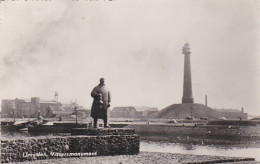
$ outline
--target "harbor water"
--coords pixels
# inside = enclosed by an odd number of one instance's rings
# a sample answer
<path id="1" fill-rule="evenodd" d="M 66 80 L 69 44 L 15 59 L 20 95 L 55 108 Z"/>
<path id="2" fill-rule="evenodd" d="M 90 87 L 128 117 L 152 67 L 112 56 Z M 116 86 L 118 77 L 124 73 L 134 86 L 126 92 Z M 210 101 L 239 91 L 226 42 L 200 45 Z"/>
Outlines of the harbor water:
<path id="1" fill-rule="evenodd" d="M 249 147 L 238 145 L 226 146 L 228 145 L 217 145 L 219 146 L 213 145 L 195 145 L 187 144 L 175 143 L 163 142 L 147 141 L 142 140 L 140 144 L 140 151 L 153 152 L 177 153 L 185 154 L 202 155 L 222 156 L 237 157 L 248 157 L 255 158 L 256 161 L 260 161 L 260 148 L 251 146 Z"/>

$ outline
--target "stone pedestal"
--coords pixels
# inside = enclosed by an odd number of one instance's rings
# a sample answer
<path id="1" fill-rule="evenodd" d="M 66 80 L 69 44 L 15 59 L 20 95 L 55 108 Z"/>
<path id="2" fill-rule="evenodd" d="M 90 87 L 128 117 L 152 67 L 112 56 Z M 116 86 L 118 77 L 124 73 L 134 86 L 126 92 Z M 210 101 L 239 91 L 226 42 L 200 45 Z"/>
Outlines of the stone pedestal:
<path id="1" fill-rule="evenodd" d="M 119 129 L 115 128 L 107 129 L 96 129 L 76 128 L 72 130 L 72 136 L 54 136 L 48 137 L 44 136 L 35 138 L 31 137 L 20 139 L 11 139 L 1 140 L 1 163 L 16 162 L 28 161 L 45 159 L 58 158 L 78 157 L 95 156 L 122 155 L 133 155 L 139 153 L 140 145 L 139 136 L 135 135 L 133 129 Z"/>

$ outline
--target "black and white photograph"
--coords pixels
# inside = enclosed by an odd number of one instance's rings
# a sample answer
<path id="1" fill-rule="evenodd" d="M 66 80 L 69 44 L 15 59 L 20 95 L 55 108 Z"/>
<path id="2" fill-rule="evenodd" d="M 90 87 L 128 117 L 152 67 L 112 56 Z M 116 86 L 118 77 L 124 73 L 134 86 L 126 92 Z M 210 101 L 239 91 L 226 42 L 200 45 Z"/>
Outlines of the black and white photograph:
<path id="1" fill-rule="evenodd" d="M 237 164 L 256 164 L 260 162 L 260 0 L 0 0 L 0 114 L 1 128 L 0 163 L 43 164 L 182 164 L 214 163 Z"/>

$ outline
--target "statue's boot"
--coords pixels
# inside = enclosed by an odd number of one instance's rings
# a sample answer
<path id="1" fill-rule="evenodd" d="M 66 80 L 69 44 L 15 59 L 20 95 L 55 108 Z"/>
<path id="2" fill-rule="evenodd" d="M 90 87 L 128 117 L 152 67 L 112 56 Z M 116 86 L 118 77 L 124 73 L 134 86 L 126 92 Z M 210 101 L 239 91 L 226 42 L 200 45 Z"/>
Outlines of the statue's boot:
<path id="1" fill-rule="evenodd" d="M 104 128 L 110 128 L 110 127 L 107 123 L 107 118 L 105 118 L 104 121 Z"/>
<path id="2" fill-rule="evenodd" d="M 97 128 L 97 123 L 98 119 L 94 119 L 94 128 Z"/>

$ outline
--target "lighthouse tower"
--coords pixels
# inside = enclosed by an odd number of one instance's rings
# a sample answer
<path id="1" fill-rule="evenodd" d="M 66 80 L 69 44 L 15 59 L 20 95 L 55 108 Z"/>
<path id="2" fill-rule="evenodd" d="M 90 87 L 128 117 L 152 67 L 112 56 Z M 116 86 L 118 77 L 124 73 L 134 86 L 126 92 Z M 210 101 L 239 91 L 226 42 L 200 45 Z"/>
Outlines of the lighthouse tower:
<path id="1" fill-rule="evenodd" d="M 194 103 L 194 101 L 192 91 L 192 87 L 191 74 L 190 57 L 191 52 L 190 50 L 190 46 L 187 42 L 183 47 L 182 52 L 184 55 L 184 75 L 183 88 L 183 92 L 182 103 Z"/>

